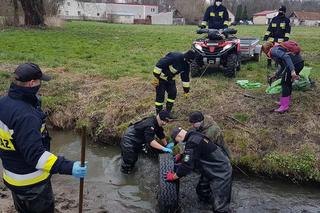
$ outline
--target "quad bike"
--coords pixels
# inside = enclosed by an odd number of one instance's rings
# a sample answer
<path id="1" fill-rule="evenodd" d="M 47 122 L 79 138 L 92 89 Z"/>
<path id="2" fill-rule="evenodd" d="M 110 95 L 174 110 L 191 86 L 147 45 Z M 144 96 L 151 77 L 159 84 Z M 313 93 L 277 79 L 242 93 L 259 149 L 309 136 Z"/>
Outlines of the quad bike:
<path id="1" fill-rule="evenodd" d="M 215 68 L 222 69 L 226 77 L 235 77 L 236 71 L 240 71 L 240 40 L 233 35 L 237 33 L 237 30 L 229 28 L 223 30 L 209 29 L 201 29 L 197 30 L 197 34 L 206 34 L 207 36 L 203 38 L 196 39 L 192 44 L 192 48 L 196 53 L 196 57 L 192 64 L 190 68 L 192 77 L 202 76 L 206 71 L 210 67 Z"/>

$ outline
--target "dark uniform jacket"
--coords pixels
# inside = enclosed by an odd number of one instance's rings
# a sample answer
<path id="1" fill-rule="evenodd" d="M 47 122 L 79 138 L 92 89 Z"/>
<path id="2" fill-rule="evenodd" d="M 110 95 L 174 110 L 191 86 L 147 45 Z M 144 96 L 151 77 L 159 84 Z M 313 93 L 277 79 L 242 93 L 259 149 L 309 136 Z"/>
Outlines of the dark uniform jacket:
<path id="1" fill-rule="evenodd" d="M 176 173 L 178 177 L 183 177 L 189 173 L 193 170 L 198 170 L 201 174 L 206 176 L 208 179 L 212 179 L 215 175 L 211 174 L 215 171 L 217 166 L 221 164 L 230 164 L 229 160 L 223 155 L 222 159 L 216 159 L 220 156 L 215 155 L 215 152 L 220 148 L 212 142 L 205 136 L 197 131 L 192 130 L 187 133 L 185 139 L 186 143 L 181 165 L 177 169 Z"/>
<path id="2" fill-rule="evenodd" d="M 30 88 L 26 88 L 11 84 L 8 95 L 0 99 L 0 155 L 3 165 L 3 178 L 6 185 L 12 190 L 18 192 L 22 192 L 35 185 L 49 181 L 51 174 L 59 173 L 62 174 L 72 174 L 73 162 L 66 160 L 62 157 L 58 157 L 49 152 L 50 144 L 50 139 L 45 124 L 45 120 L 46 116 L 40 108 L 38 98 L 32 93 Z"/>
<path id="3" fill-rule="evenodd" d="M 159 60 L 154 69 L 153 73 L 156 78 L 161 79 L 167 81 L 174 80 L 176 75 L 180 75 L 183 84 L 183 88 L 185 93 L 188 93 L 190 88 L 190 77 L 189 75 L 190 71 L 190 67 L 188 63 L 184 60 L 184 54 L 179 52 L 169 52 L 167 55 Z"/>
<path id="4" fill-rule="evenodd" d="M 135 131 L 135 133 L 134 134 L 136 138 L 139 138 L 142 144 L 138 144 L 141 145 L 147 143 L 151 143 L 155 138 L 156 135 L 159 139 L 164 139 L 165 137 L 164 130 L 163 128 L 159 126 L 157 121 L 156 116 L 152 116 L 144 119 L 132 125 Z"/>
<path id="5" fill-rule="evenodd" d="M 284 15 L 280 14 L 275 17 L 272 20 L 269 25 L 266 33 L 264 39 L 265 40 L 272 42 L 279 42 L 288 41 L 290 36 L 291 31 L 290 20 Z"/>
<path id="6" fill-rule="evenodd" d="M 222 5 L 221 5 L 217 7 L 216 5 L 212 5 L 208 7 L 203 18 L 202 26 L 203 25 L 208 25 L 208 28 L 211 29 L 223 29 L 228 27 L 229 23 L 229 15 L 227 9 Z"/>

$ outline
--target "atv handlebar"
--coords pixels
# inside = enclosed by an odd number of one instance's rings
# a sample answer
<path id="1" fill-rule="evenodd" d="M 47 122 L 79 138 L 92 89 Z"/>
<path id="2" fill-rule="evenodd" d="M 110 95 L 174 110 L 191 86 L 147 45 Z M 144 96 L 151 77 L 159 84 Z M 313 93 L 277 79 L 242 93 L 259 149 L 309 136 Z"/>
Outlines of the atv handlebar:
<path id="1" fill-rule="evenodd" d="M 199 29 L 195 32 L 198 34 L 208 34 L 212 32 L 220 33 L 226 35 L 232 34 L 236 34 L 237 32 L 237 30 L 235 29 L 230 28 L 227 28 L 219 30 L 215 29 Z"/>

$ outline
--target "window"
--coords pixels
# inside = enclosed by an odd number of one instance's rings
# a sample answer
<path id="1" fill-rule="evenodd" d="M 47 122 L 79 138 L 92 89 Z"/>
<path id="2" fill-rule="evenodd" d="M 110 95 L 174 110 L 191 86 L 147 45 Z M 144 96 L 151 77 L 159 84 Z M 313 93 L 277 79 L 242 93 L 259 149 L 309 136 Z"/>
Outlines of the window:
<path id="1" fill-rule="evenodd" d="M 78 16 L 81 16 L 81 11 L 78 11 Z"/>
<path id="2" fill-rule="evenodd" d="M 155 12 L 155 8 L 151 8 L 151 12 Z"/>
<path id="3" fill-rule="evenodd" d="M 59 9 L 58 14 L 61 14 L 61 10 L 60 11 Z"/>
<path id="4" fill-rule="evenodd" d="M 97 16 L 100 16 L 100 13 L 97 13 Z"/>
<path id="5" fill-rule="evenodd" d="M 70 6 L 71 5 L 70 2 L 67 2 L 67 5 Z"/>
<path id="6" fill-rule="evenodd" d="M 68 16 L 69 15 L 69 11 L 65 11 L 65 15 Z"/>

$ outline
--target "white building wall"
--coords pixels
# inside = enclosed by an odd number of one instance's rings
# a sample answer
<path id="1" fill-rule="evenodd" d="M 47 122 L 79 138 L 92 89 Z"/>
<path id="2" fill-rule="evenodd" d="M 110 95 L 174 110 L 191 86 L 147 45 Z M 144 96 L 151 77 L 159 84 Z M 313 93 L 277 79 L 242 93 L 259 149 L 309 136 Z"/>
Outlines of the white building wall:
<path id="1" fill-rule="evenodd" d="M 100 20 L 98 19 L 105 20 L 109 16 L 113 14 L 127 14 L 129 13 L 134 15 L 134 19 L 145 19 L 149 16 L 151 16 L 158 13 L 158 6 L 154 5 L 140 5 L 130 4 L 108 3 L 99 3 L 79 2 L 75 0 L 65 0 L 63 5 L 59 6 L 59 15 L 67 19 L 80 19 L 83 17 L 94 20 Z"/>
<path id="2" fill-rule="evenodd" d="M 267 21 L 266 16 L 254 16 L 253 19 L 253 23 L 256 24 L 266 24 Z"/>
<path id="3" fill-rule="evenodd" d="M 168 13 L 163 13 L 155 14 L 151 16 L 151 23 L 154 24 L 168 25 L 172 25 L 173 23 L 173 12 L 166 12 Z"/>

